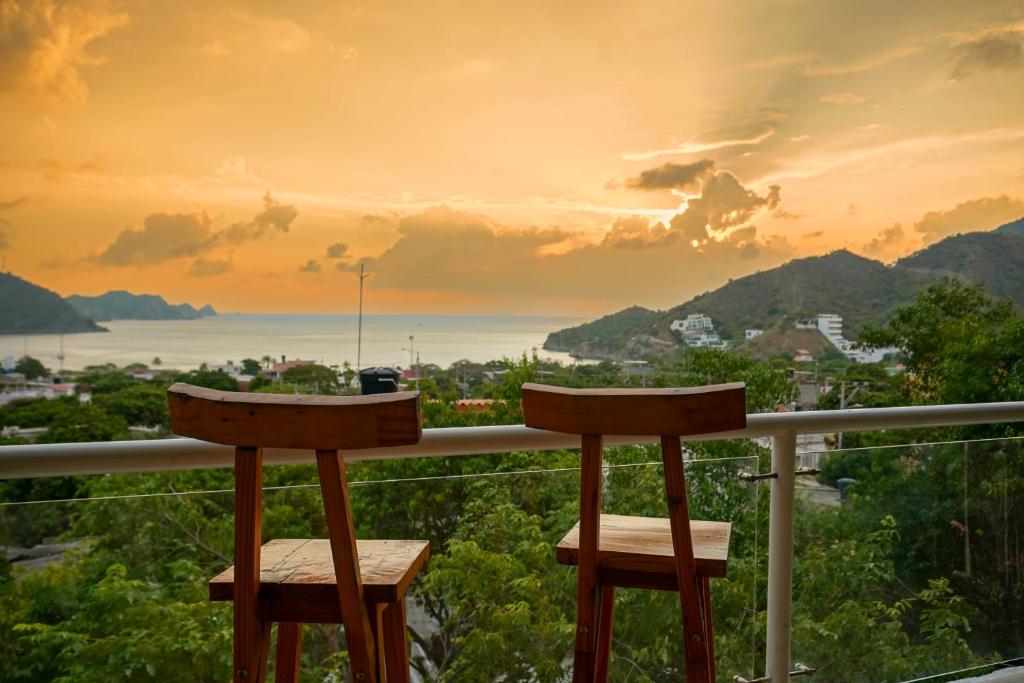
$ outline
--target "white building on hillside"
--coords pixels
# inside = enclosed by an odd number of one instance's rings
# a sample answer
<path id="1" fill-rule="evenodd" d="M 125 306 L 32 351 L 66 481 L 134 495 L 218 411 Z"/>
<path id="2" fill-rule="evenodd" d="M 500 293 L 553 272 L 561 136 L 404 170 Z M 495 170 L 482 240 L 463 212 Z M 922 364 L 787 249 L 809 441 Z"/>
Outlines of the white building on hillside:
<path id="1" fill-rule="evenodd" d="M 727 345 L 714 330 L 714 325 L 710 316 L 701 313 L 687 315 L 687 318 L 673 321 L 670 325 L 670 329 L 681 336 L 684 344 L 688 347 L 703 348 L 725 348 Z"/>
<path id="2" fill-rule="evenodd" d="M 764 329 L 745 329 L 745 339 L 749 341 L 760 336 L 764 333 Z"/>
<path id="3" fill-rule="evenodd" d="M 855 348 L 855 343 L 844 338 L 842 329 L 843 325 L 843 317 L 837 314 L 818 314 L 817 318 L 798 320 L 794 323 L 797 329 L 816 329 L 836 348 L 849 360 L 859 363 L 873 363 L 882 361 L 886 355 L 895 352 L 899 349 L 891 348 L 873 348 L 861 349 Z"/>
<path id="4" fill-rule="evenodd" d="M 819 314 L 817 317 L 817 329 L 827 338 L 831 341 L 843 339 L 842 329 L 843 325 L 843 320 L 842 316 L 835 314 Z"/>
<path id="5" fill-rule="evenodd" d="M 688 347 L 699 348 L 726 348 L 727 344 L 722 340 L 718 334 L 714 332 L 688 335 L 684 337 L 684 342 Z"/>
<path id="6" fill-rule="evenodd" d="M 713 331 L 714 327 L 711 317 L 702 313 L 688 315 L 686 319 L 673 321 L 670 325 L 670 329 L 675 332 L 685 335 L 692 334 L 698 334 Z"/>

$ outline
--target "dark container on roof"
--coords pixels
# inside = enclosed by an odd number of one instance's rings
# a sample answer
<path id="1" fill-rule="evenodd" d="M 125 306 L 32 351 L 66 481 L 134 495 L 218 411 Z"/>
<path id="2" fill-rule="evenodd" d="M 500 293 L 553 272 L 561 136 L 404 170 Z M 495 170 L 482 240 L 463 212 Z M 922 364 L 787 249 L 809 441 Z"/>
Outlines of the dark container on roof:
<path id="1" fill-rule="evenodd" d="M 398 391 L 398 384 L 401 374 L 396 370 L 390 368 L 380 367 L 374 367 L 361 370 L 359 374 L 361 393 L 365 395 L 370 394 L 392 393 Z"/>

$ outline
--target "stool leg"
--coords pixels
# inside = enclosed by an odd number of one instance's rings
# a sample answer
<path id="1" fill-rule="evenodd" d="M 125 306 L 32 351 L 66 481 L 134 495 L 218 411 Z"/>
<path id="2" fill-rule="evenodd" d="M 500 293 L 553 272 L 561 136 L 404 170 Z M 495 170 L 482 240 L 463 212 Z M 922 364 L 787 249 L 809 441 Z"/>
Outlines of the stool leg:
<path id="1" fill-rule="evenodd" d="M 710 677 L 712 681 L 716 681 L 713 621 L 713 617 L 710 584 L 710 580 L 707 576 L 703 576 L 700 581 L 701 591 L 701 595 L 705 624 L 705 629 Z"/>
<path id="2" fill-rule="evenodd" d="M 391 680 L 387 665 L 386 654 L 384 649 L 385 637 L 384 612 L 386 605 L 382 603 L 367 603 L 367 609 L 370 619 L 372 638 L 374 642 L 375 650 L 377 678 L 377 683 L 387 683 Z"/>
<path id="3" fill-rule="evenodd" d="M 388 683 L 410 683 L 406 614 L 404 598 L 395 602 L 387 604 L 384 611 L 384 620 L 383 645 L 386 655 L 386 662 L 388 678 Z"/>
<path id="4" fill-rule="evenodd" d="M 281 622 L 278 626 L 276 658 L 276 664 L 275 683 L 297 683 L 300 678 L 300 664 L 302 629 L 302 624 L 294 622 Z"/>
<path id="5" fill-rule="evenodd" d="M 596 662 L 595 667 L 595 683 L 606 683 L 608 679 L 611 642 L 613 629 L 615 590 L 614 586 L 601 586 Z"/>
<path id="6" fill-rule="evenodd" d="M 599 592 L 600 588 L 597 577 L 601 515 L 602 439 L 601 435 L 584 435 L 582 439 L 581 458 L 581 482 L 577 587 L 576 633 L 573 683 L 593 683 L 596 661 Z"/>
<path id="7" fill-rule="evenodd" d="M 255 651 L 257 660 L 255 664 L 257 671 L 255 678 L 256 683 L 263 683 L 267 680 L 268 668 L 269 645 L 272 625 L 270 621 L 266 620 L 260 619 L 258 629 L 259 633 L 258 640 Z"/>
<path id="8" fill-rule="evenodd" d="M 250 448 L 237 448 L 235 455 L 235 557 L 234 574 L 233 679 L 234 683 L 259 683 L 265 680 L 269 642 L 270 623 L 262 618 L 259 603 L 260 554 L 262 493 L 262 450 Z"/>
<path id="9" fill-rule="evenodd" d="M 596 663 L 596 640 L 595 636 L 598 624 L 598 607 L 599 595 L 596 588 L 589 591 L 579 590 L 577 597 L 577 631 L 573 671 L 573 683 L 593 683 L 595 675 Z"/>

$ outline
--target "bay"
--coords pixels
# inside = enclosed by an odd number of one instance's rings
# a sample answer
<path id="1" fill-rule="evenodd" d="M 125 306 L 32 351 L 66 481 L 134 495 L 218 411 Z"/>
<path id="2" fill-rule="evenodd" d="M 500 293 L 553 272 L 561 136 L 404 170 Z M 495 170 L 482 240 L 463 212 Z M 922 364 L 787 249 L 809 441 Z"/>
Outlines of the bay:
<path id="1" fill-rule="evenodd" d="M 357 315 L 271 314 L 228 314 L 195 320 L 119 320 L 100 323 L 111 331 L 106 333 L 64 334 L 64 368 L 77 370 L 89 365 L 112 363 L 121 366 L 131 363 L 149 364 L 158 356 L 164 368 L 193 369 L 204 363 L 216 365 L 245 358 L 308 359 L 330 365 L 348 361 L 354 368 L 357 358 Z M 479 363 L 537 351 L 542 358 L 570 361 L 568 354 L 544 351 L 541 347 L 549 332 L 584 322 L 584 318 L 504 316 L 371 315 L 363 318 L 362 366 L 409 367 L 411 346 L 420 363 L 432 363 L 445 367 L 462 358 Z M 29 355 L 37 358 L 53 370 L 59 368 L 60 335 L 0 335 L 0 357 Z"/>

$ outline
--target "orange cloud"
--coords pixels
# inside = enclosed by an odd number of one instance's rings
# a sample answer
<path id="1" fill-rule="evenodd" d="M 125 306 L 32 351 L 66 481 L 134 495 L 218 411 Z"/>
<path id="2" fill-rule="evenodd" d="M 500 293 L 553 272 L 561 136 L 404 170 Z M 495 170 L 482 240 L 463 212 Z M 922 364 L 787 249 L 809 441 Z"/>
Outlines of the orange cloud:
<path id="1" fill-rule="evenodd" d="M 510 229 L 482 217 L 440 206 L 400 219 L 398 240 L 374 259 L 363 259 L 374 274 L 374 287 L 395 291 L 446 291 L 501 300 L 528 297 L 540 302 L 552 297 L 608 300 L 668 305 L 755 268 L 774 266 L 794 254 L 790 244 L 778 237 L 761 238 L 750 221 L 779 205 L 779 188 L 773 186 L 763 196 L 743 186 L 732 173 L 720 171 L 705 178 L 700 192 L 667 226 L 638 216 L 616 220 L 599 242 L 552 252 L 551 245 L 567 242 L 573 235 L 561 229 Z"/>
<path id="2" fill-rule="evenodd" d="M 714 162 L 709 159 L 704 159 L 687 165 L 669 162 L 655 168 L 642 171 L 639 175 L 625 180 L 625 188 L 641 190 L 692 190 L 699 187 L 700 181 L 714 168 Z"/>
<path id="3" fill-rule="evenodd" d="M 1012 198 L 1006 195 L 994 197 L 985 197 L 960 203 L 952 209 L 944 211 L 930 211 L 914 224 L 914 228 L 922 237 L 926 243 L 933 242 L 953 234 L 989 230 L 1007 222 L 1024 217 L 1024 199 Z"/>
<path id="4" fill-rule="evenodd" d="M 881 229 L 876 236 L 863 246 L 862 250 L 865 255 L 886 261 L 894 260 L 906 254 L 910 246 L 910 241 L 901 224 L 896 223 L 888 227 Z"/>
<path id="5" fill-rule="evenodd" d="M 225 243 L 235 245 L 257 240 L 276 233 L 286 233 L 298 214 L 294 206 L 277 203 L 268 193 L 263 197 L 264 207 L 251 221 L 236 223 L 218 231 L 214 231 L 213 220 L 206 213 L 190 214 L 177 214 L 157 213 L 146 216 L 141 227 L 125 229 L 107 246 L 94 257 L 96 262 L 108 266 L 132 266 L 157 264 L 184 257 L 192 257 Z M 216 269 L 215 262 L 197 263 L 192 264 L 196 275 L 207 275 Z M 227 272 L 221 267 L 219 272 Z"/>
<path id="6" fill-rule="evenodd" d="M 80 105 L 86 101 L 89 90 L 81 72 L 82 68 L 104 64 L 104 58 L 90 53 L 90 45 L 113 30 L 128 23 L 129 15 L 112 11 L 110 2 L 56 2 L 52 0 L 38 0 L 31 2 L 8 0 L 0 6 L 0 88 L 27 91 L 51 102 L 64 102 Z"/>
<path id="7" fill-rule="evenodd" d="M 187 272 L 188 275 L 194 277 L 213 277 L 224 274 L 233 270 L 233 264 L 230 259 L 208 259 L 204 257 L 200 257 L 193 262 Z"/>
<path id="8" fill-rule="evenodd" d="M 954 63 L 951 76 L 955 80 L 961 80 L 978 71 L 989 70 L 1018 70 L 1024 68 L 1024 30 L 1005 29 L 989 31 L 982 36 L 960 42 L 953 47 Z"/>

